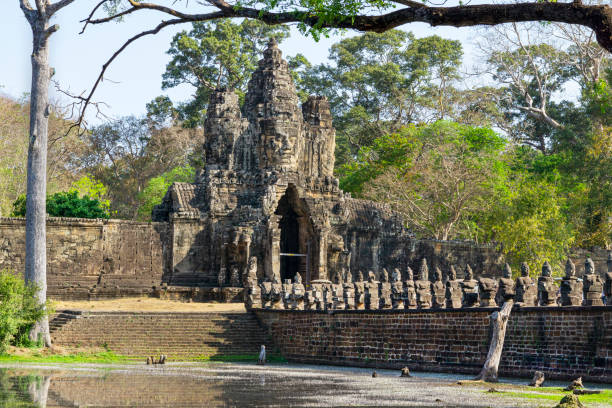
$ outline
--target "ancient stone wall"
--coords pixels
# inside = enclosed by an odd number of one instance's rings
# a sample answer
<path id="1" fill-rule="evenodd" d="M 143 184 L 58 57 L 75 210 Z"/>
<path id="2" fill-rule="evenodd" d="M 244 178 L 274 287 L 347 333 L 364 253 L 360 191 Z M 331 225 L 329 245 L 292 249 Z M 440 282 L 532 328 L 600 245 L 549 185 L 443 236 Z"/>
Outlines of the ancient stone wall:
<path id="1" fill-rule="evenodd" d="M 82 299 L 129 296 L 151 294 L 155 286 L 159 287 L 162 281 L 168 257 L 165 252 L 168 229 L 168 223 L 143 223 L 119 220 L 97 220 L 66 218 L 49 218 L 47 223 L 48 297 L 52 299 Z M 24 269 L 25 243 L 25 220 L 17 218 L 0 218 L 0 269 L 8 269 L 22 273 Z"/>
<path id="2" fill-rule="evenodd" d="M 269 334 L 283 355 L 292 362 L 348 365 L 368 367 L 397 368 L 407 366 L 412 370 L 426 370 L 444 372 L 478 373 L 487 357 L 489 338 L 489 316 L 493 309 L 468 309 L 384 311 L 337 311 L 333 312 L 311 311 L 256 310 L 255 314 L 268 329 Z M 612 306 L 594 307 L 514 308 L 510 318 L 500 368 L 500 375 L 531 376 L 535 370 L 543 370 L 548 378 L 571 379 L 582 375 L 585 380 L 612 382 Z"/>

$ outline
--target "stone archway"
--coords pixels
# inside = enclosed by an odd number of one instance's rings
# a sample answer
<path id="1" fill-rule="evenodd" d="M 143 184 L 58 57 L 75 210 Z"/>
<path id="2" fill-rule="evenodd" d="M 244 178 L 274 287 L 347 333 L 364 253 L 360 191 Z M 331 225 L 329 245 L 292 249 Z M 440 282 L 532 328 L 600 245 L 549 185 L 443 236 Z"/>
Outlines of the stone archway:
<path id="1" fill-rule="evenodd" d="M 308 212 L 304 204 L 299 198 L 297 189 L 294 184 L 289 184 L 287 189 L 279 201 L 275 212 L 278 222 L 278 231 L 274 236 L 277 241 L 278 255 L 272 253 L 272 256 L 277 256 L 279 276 L 282 280 L 289 279 L 293 280 L 297 272 L 301 273 L 302 277 L 306 283 L 310 281 L 313 268 L 311 251 L 313 232 Z"/>

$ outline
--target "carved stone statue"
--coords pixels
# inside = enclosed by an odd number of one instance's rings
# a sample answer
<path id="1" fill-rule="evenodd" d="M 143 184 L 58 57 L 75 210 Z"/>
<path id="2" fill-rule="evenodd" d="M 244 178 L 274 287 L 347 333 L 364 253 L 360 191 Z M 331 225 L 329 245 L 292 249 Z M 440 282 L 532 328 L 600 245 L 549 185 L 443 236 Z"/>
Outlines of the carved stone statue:
<path id="1" fill-rule="evenodd" d="M 604 292 L 606 299 L 606 305 L 612 305 L 612 252 L 608 252 L 607 267 L 607 271 L 605 275 L 604 288 Z"/>
<path id="2" fill-rule="evenodd" d="M 304 306 L 305 310 L 317 310 L 316 296 L 314 290 L 312 288 L 305 291 L 304 302 Z"/>
<path id="3" fill-rule="evenodd" d="M 583 290 L 583 285 L 576 276 L 576 271 L 575 266 L 572 261 L 568 257 L 565 267 L 565 276 L 562 281 L 560 289 L 561 295 L 561 306 L 579 306 L 582 304 Z"/>
<path id="4" fill-rule="evenodd" d="M 373 271 L 368 271 L 368 281 L 365 285 L 366 293 L 366 309 L 371 310 L 378 310 L 380 302 L 379 297 L 379 283 L 376 279 L 376 277 Z"/>
<path id="5" fill-rule="evenodd" d="M 495 279 L 483 277 L 478 279 L 478 283 L 480 298 L 480 307 L 496 307 L 497 305 L 495 298 L 497 294 L 498 289 L 498 285 Z"/>
<path id="6" fill-rule="evenodd" d="M 304 300 L 305 290 L 300 273 L 296 273 L 292 287 L 289 304 L 291 309 L 296 310 L 304 310 Z"/>
<path id="7" fill-rule="evenodd" d="M 391 288 L 391 284 L 389 279 L 389 275 L 387 270 L 383 268 L 381 276 L 380 289 L 379 296 L 380 294 L 380 309 L 391 309 L 392 307 L 391 292 L 392 294 Z"/>
<path id="8" fill-rule="evenodd" d="M 413 272 L 411 268 L 407 266 L 406 279 L 404 282 L 404 309 L 415 309 L 418 307 Z"/>
<path id="9" fill-rule="evenodd" d="M 404 309 L 404 285 L 401 280 L 401 274 L 398 268 L 393 269 L 392 278 L 391 288 L 392 294 L 392 303 L 393 309 L 397 309 L 400 310 Z"/>
<path id="10" fill-rule="evenodd" d="M 350 310 L 355 310 L 355 287 L 352 281 L 352 275 L 350 272 L 345 275 L 345 281 L 343 284 L 343 293 L 344 297 L 345 309 Z"/>
<path id="11" fill-rule="evenodd" d="M 502 304 L 509 300 L 514 299 L 516 294 L 515 286 L 515 282 L 512 278 L 512 271 L 509 264 L 505 263 L 503 270 L 503 274 L 499 281 L 497 297 L 496 299 L 498 304 Z"/>
<path id="12" fill-rule="evenodd" d="M 478 282 L 473 278 L 473 272 L 469 264 L 466 264 L 464 279 L 461 283 L 462 290 L 463 294 L 463 307 L 477 307 L 479 304 L 478 286 Z"/>
<path id="13" fill-rule="evenodd" d="M 271 308 L 271 303 L 272 283 L 267 276 L 261 284 L 260 283 L 261 292 L 262 304 L 263 308 L 267 308 L 265 309 Z"/>
<path id="14" fill-rule="evenodd" d="M 445 286 L 442 280 L 442 273 L 438 266 L 434 270 L 434 281 L 431 286 L 432 288 L 432 308 L 445 308 L 446 304 L 445 293 Z"/>
<path id="15" fill-rule="evenodd" d="M 432 304 L 431 282 L 429 281 L 428 272 L 428 268 L 427 263 L 425 258 L 423 258 L 419 270 L 419 279 L 415 283 L 418 307 L 424 309 L 431 308 Z"/>
<path id="16" fill-rule="evenodd" d="M 542 274 L 538 280 L 538 290 L 539 306 L 557 306 L 557 297 L 558 289 L 556 285 L 552 276 L 552 270 L 550 264 L 546 260 L 542 266 Z"/>
<path id="17" fill-rule="evenodd" d="M 359 271 L 357 276 L 357 280 L 354 284 L 355 290 L 355 310 L 365 310 L 365 301 L 366 297 L 365 284 L 363 280 L 363 272 Z"/>
<path id="18" fill-rule="evenodd" d="M 528 307 L 535 306 L 537 301 L 537 288 L 529 275 L 530 271 L 528 266 L 524 261 L 521 265 L 521 276 L 517 278 L 516 283 L 516 301 L 518 305 Z"/>
<path id="19" fill-rule="evenodd" d="M 585 272 L 583 278 L 584 306 L 602 306 L 603 304 L 602 298 L 603 284 L 601 277 L 596 274 L 594 264 L 590 257 L 585 260 Z"/>
<path id="20" fill-rule="evenodd" d="M 282 286 L 283 290 L 282 299 L 283 297 L 283 304 L 285 309 L 290 309 L 291 307 L 291 295 L 293 287 L 293 283 L 292 283 L 291 279 L 285 279 Z"/>
<path id="21" fill-rule="evenodd" d="M 272 283 L 272 287 L 270 295 L 271 307 L 273 309 L 284 309 L 283 294 L 283 284 L 280 283 L 278 277 L 275 276 Z"/>
<path id="22" fill-rule="evenodd" d="M 248 262 L 247 272 L 246 277 L 244 284 L 245 290 L 245 306 L 247 310 L 254 309 L 262 307 L 262 295 L 260 286 L 258 285 L 257 272 L 257 257 L 251 257 Z"/>
<path id="23" fill-rule="evenodd" d="M 336 273 L 334 277 L 334 282 L 331 286 L 332 306 L 333 310 L 345 310 L 344 299 L 344 291 L 342 279 L 340 274 Z"/>
<path id="24" fill-rule="evenodd" d="M 233 287 L 240 287 L 241 285 L 241 281 L 239 271 L 239 269 L 237 265 L 233 265 L 231 268 L 230 281 L 230 286 Z"/>
<path id="25" fill-rule="evenodd" d="M 445 294 L 446 302 L 446 308 L 452 308 L 454 309 L 462 307 L 462 292 L 460 282 L 460 280 L 457 280 L 456 271 L 453 265 L 451 265 L 449 271 L 448 278 L 446 282 Z"/>

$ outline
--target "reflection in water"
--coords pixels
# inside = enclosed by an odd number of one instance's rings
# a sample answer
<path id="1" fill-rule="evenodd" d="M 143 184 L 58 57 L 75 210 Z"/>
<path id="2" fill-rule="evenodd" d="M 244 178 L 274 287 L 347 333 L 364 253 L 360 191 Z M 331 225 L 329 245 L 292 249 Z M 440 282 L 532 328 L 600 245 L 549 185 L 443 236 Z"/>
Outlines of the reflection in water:
<path id="1" fill-rule="evenodd" d="M 423 375 L 407 379 L 399 377 L 396 371 L 378 370 L 379 375 L 375 380 L 371 376 L 371 370 L 359 369 L 285 365 L 260 366 L 244 364 L 171 364 L 161 367 L 138 365 L 79 365 L 34 366 L 14 368 L 0 368 L 0 406 L 10 408 L 21 407 L 244 407 L 329 406 L 364 406 L 471 407 L 508 407 L 529 406 L 501 398 L 493 403 L 483 390 L 476 390 L 452 385 L 458 378 L 431 377 Z"/>

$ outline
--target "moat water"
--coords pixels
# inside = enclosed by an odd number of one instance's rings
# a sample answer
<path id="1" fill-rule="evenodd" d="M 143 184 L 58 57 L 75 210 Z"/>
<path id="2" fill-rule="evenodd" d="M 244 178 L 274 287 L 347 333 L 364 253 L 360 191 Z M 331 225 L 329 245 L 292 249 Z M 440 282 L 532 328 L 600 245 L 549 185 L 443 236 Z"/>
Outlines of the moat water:
<path id="1" fill-rule="evenodd" d="M 398 370 L 377 370 L 377 378 L 372 377 L 372 369 L 276 364 L 261 366 L 250 364 L 227 364 L 221 363 L 199 364 L 176 363 L 153 367 L 142 364 L 124 365 L 64 364 L 5 364 L 0 367 L 0 406 L 8 408 L 22 407 L 233 407 L 392 406 L 433 407 L 514 407 L 553 406 L 553 401 L 538 401 L 538 404 L 502 394 L 486 394 L 487 390 L 477 386 L 458 386 L 457 380 L 470 378 L 466 376 L 423 373 L 414 373 L 412 378 L 400 378 Z M 518 384 L 525 384 L 525 380 L 510 380 Z M 591 385 L 597 388 L 610 388 L 602 385 Z"/>

